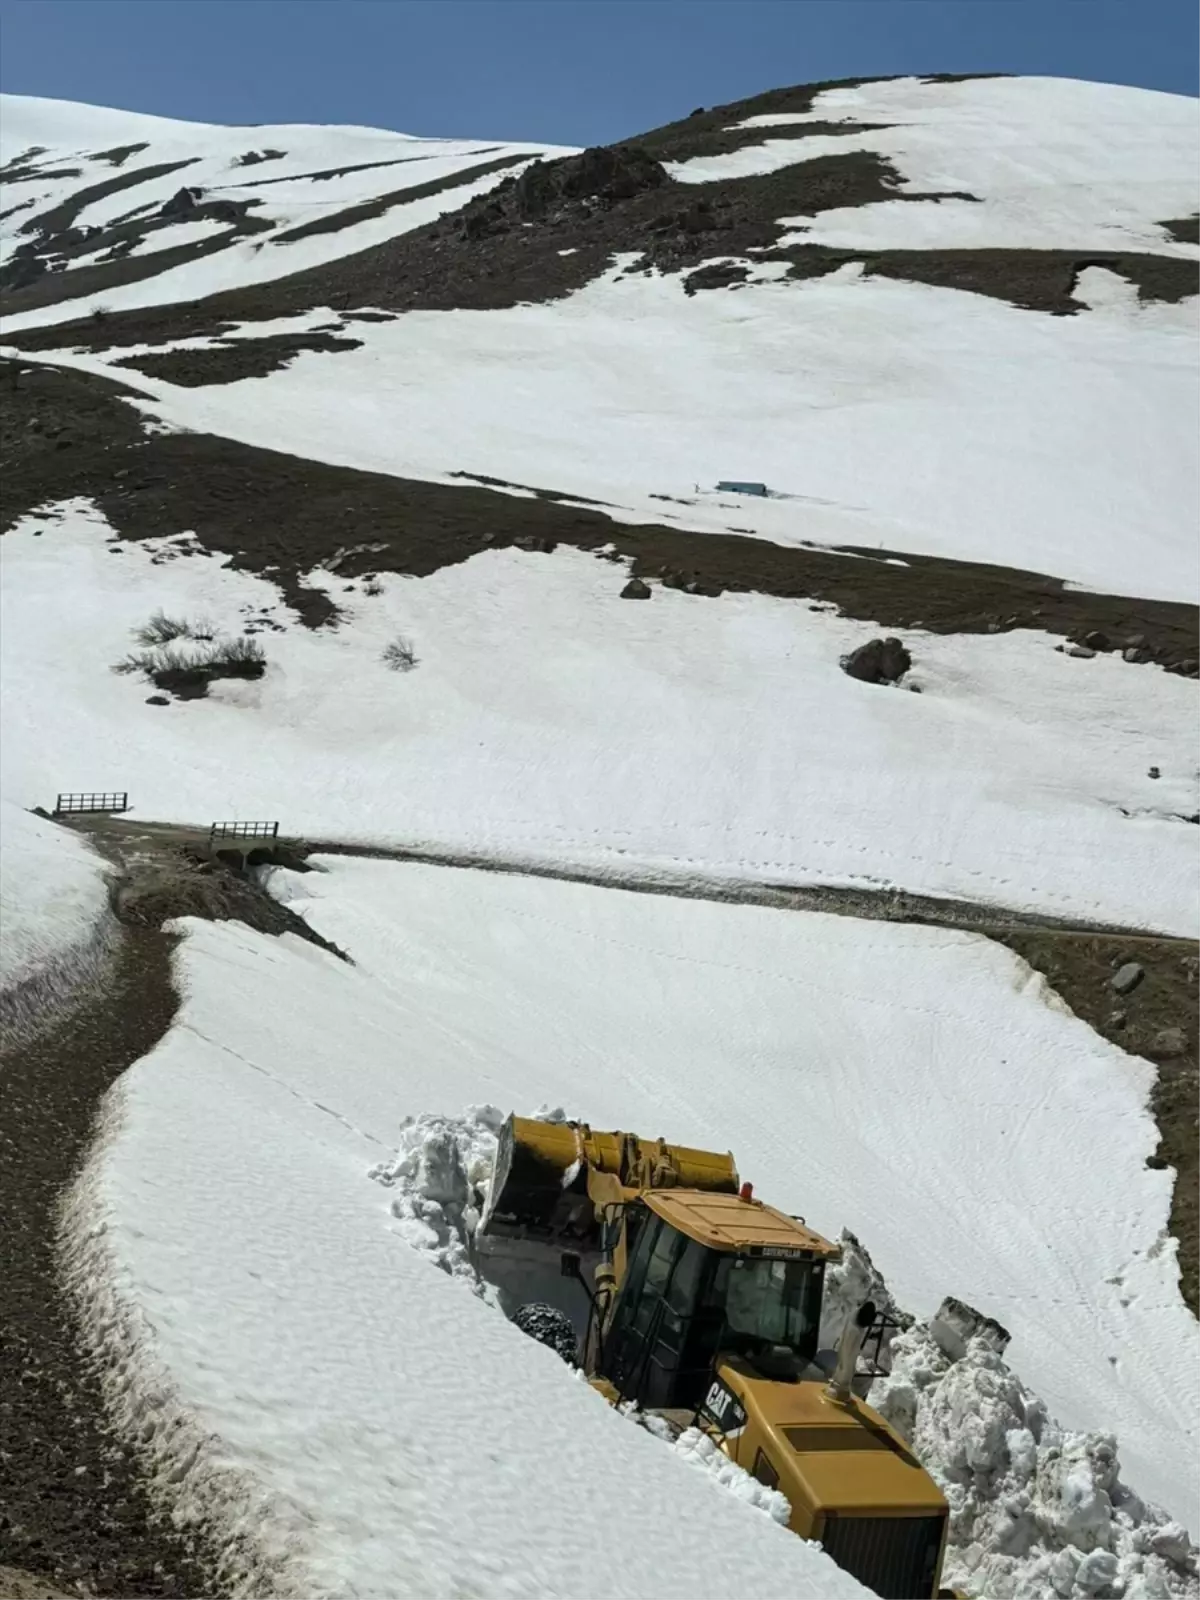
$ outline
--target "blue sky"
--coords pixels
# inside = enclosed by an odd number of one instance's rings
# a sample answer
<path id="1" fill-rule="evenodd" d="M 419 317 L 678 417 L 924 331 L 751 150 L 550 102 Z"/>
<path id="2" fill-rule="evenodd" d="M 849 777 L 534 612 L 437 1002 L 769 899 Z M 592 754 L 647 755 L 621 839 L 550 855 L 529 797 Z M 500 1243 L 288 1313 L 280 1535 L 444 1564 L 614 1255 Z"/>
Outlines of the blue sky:
<path id="1" fill-rule="evenodd" d="M 0 0 L 0 86 L 7 91 L 81 100 L 208 122 L 354 122 L 424 135 L 487 136 L 578 144 L 605 142 L 660 125 L 692 110 L 786 84 L 847 76 L 948 71 L 1001 71 L 1081 77 L 1197 94 L 1200 16 L 1195 0 Z"/>

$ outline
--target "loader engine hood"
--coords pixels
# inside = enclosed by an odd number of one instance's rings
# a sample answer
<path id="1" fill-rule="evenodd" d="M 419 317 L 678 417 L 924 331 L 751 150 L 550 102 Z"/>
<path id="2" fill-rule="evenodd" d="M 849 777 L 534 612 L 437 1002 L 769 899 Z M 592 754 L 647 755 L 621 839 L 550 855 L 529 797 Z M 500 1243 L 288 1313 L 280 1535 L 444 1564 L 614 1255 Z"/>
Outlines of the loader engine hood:
<path id="1" fill-rule="evenodd" d="M 737 1357 L 721 1359 L 699 1417 L 737 1463 L 785 1495 L 793 1509 L 791 1526 L 805 1536 L 818 1538 L 831 1556 L 880 1596 L 932 1595 L 944 1545 L 949 1510 L 944 1496 L 901 1437 L 870 1406 L 853 1397 L 843 1402 L 830 1397 L 823 1381 L 775 1382 L 762 1378 Z"/>

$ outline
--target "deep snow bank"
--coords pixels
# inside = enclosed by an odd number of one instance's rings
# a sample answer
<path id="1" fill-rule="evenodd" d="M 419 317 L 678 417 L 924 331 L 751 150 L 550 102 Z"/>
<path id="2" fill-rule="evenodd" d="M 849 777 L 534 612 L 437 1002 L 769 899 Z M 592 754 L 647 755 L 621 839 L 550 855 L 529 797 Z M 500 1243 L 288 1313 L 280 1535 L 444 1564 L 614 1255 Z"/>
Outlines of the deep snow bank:
<path id="1" fill-rule="evenodd" d="M 594 1594 L 614 1524 L 633 1548 L 706 1595 L 693 1526 L 702 1518 L 762 1596 L 838 1593 L 796 1539 L 674 1464 L 662 1445 L 615 1416 L 476 1293 L 448 1250 L 474 1197 L 449 1134 L 436 1160 L 398 1126 L 428 1105 L 570 1106 L 590 1121 L 732 1150 L 760 1192 L 828 1233 L 849 1222 L 908 1307 L 928 1316 L 949 1286 L 1012 1326 L 1017 1363 L 1069 1427 L 1113 1426 L 1138 1489 L 1186 1518 L 1192 1497 L 1195 1325 L 1178 1298 L 1173 1260 L 1160 1241 L 1171 1175 L 1144 1169 L 1156 1135 L 1144 1105 L 1149 1073 L 1052 1004 L 1007 951 L 963 933 L 637 895 L 548 881 L 327 857 L 306 875 L 278 874 L 292 905 L 355 959 L 353 967 L 300 940 L 262 936 L 236 924 L 190 923 L 178 957 L 183 1006 L 168 1037 L 122 1079 L 109 1130 L 72 1214 L 72 1275 L 112 1381 L 120 1426 L 150 1451 L 159 1488 L 180 1518 L 218 1517 L 248 1579 L 267 1570 L 279 1594 L 396 1597 L 399 1572 L 414 1600 L 495 1594 L 505 1581 L 542 1596 Z M 606 1462 L 598 1519 L 580 1534 L 578 1506 L 597 1505 L 595 1461 Z M 384 1187 L 367 1173 L 404 1164 L 415 1181 Z M 962 1115 L 965 1062 L 974 1111 Z M 439 1272 L 412 1240 L 448 1262 Z"/>
<path id="2" fill-rule="evenodd" d="M 73 996 L 95 984 L 106 969 L 117 927 L 107 900 L 107 867 L 84 840 L 62 827 L 38 817 L 10 801 L 0 800 L 0 1024 L 6 1044 L 14 1044 L 50 1018 Z"/>
<path id="3" fill-rule="evenodd" d="M 398 1053 L 404 1068 L 390 1099 L 368 1096 L 382 1139 L 393 1145 L 397 1115 L 440 1104 L 569 1105 L 597 1127 L 621 1127 L 733 1152 L 758 1191 L 834 1236 L 845 1225 L 864 1238 L 903 1305 L 930 1316 L 947 1290 L 946 1261 L 954 1262 L 953 1290 L 1012 1329 L 1016 1360 L 1057 1416 L 1078 1429 L 1100 1417 L 1121 1436 L 1126 1463 L 1142 1490 L 1185 1517 L 1196 1493 L 1197 1326 L 1181 1299 L 1168 1222 L 1172 1174 L 1145 1168 L 1158 1136 L 1146 1104 L 1155 1069 L 1111 1046 L 1069 1013 L 1024 963 L 987 939 L 959 932 L 644 895 L 503 875 L 323 857 L 320 871 L 286 878 L 295 908 L 355 959 L 371 993 L 349 1034 L 361 1051 Z M 334 1023 L 347 1004 L 330 992 L 291 999 L 305 1055 L 290 1067 L 347 1110 L 376 1080 L 342 1072 L 345 1046 Z"/>
<path id="4" fill-rule="evenodd" d="M 105 1137 L 80 1183 L 67 1222 L 69 1272 L 95 1352 L 109 1371 L 109 1399 L 120 1430 L 145 1453 L 155 1490 L 180 1524 L 215 1523 L 227 1549 L 226 1579 L 238 1592 L 317 1600 L 580 1600 L 619 1600 L 628 1592 L 627 1560 L 662 1600 L 695 1600 L 715 1594 L 712 1551 L 759 1600 L 861 1600 L 863 1590 L 823 1555 L 671 1458 L 658 1442 L 616 1415 L 549 1352 L 526 1338 L 452 1276 L 433 1270 L 366 1172 L 389 1152 L 379 1134 L 394 1131 L 412 1041 L 398 1012 L 373 1008 L 370 980 L 290 935 L 274 941 L 237 925 L 186 922 L 181 958 L 182 1005 L 175 1024 L 155 1051 L 129 1070 L 109 1103 Z M 293 1034 L 294 1002 L 320 992 L 339 1035 L 333 1060 L 306 1028 Z M 613 1529 L 625 1558 L 613 1566 Z"/>

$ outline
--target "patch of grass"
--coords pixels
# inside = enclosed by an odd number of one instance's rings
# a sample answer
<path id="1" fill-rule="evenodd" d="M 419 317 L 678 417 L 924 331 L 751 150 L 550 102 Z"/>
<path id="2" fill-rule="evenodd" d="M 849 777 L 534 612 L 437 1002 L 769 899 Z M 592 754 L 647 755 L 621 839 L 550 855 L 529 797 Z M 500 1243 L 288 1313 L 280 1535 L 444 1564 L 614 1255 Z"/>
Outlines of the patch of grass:
<path id="1" fill-rule="evenodd" d="M 256 639 L 244 636 L 225 638 L 195 639 L 185 646 L 177 633 L 166 642 L 129 654 L 111 669 L 119 674 L 141 673 L 157 687 L 174 693 L 181 698 L 198 698 L 206 694 L 209 683 L 219 678 L 234 677 L 252 679 L 262 677 L 266 664 L 265 651 Z"/>
<path id="2" fill-rule="evenodd" d="M 205 619 L 194 619 L 170 617 L 160 609 L 153 614 L 148 621 L 133 630 L 133 636 L 136 642 L 148 648 L 160 647 L 182 638 L 188 638 L 200 641 L 211 641 L 215 639 L 216 630 L 213 624 Z"/>
<path id="3" fill-rule="evenodd" d="M 261 644 L 255 639 L 244 635 L 212 643 L 207 653 L 206 664 L 230 667 L 243 666 L 262 666 L 265 662 L 265 653 Z"/>
<path id="4" fill-rule="evenodd" d="M 398 635 L 384 649 L 381 659 L 393 671 L 407 672 L 416 666 L 418 660 L 412 642 L 402 635 Z"/>

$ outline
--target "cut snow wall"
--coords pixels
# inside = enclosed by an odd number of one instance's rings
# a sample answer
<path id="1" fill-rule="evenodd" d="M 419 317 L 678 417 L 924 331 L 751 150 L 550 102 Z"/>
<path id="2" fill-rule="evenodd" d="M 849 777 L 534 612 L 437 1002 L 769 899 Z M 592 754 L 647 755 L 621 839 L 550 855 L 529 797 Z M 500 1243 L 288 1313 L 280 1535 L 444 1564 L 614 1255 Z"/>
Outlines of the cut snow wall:
<path id="1" fill-rule="evenodd" d="M 98 993 L 112 964 L 120 931 L 108 901 L 108 867 L 84 840 L 62 827 L 7 801 L 0 803 L 0 923 L 4 933 L 0 948 L 0 1043 L 6 1049 L 19 1048 L 75 1006 Z"/>
<path id="2" fill-rule="evenodd" d="M 948 1498 L 951 1516 L 945 1582 L 993 1600 L 1200 1600 L 1198 1553 L 1184 1528 L 1121 1482 L 1116 1440 L 1110 1434 L 1074 1432 L 1061 1428 L 1003 1359 L 1009 1336 L 998 1324 L 950 1297 L 926 1323 L 899 1308 L 866 1249 L 853 1234 L 842 1232 L 842 1259 L 829 1268 L 819 1343 L 833 1349 L 849 1316 L 868 1298 L 899 1325 L 880 1351 L 888 1376 L 875 1381 L 869 1400 L 906 1438 Z M 486 1193 L 503 1113 L 489 1106 L 469 1108 L 461 1118 L 424 1115 L 405 1122 L 396 1156 L 373 1169 L 372 1176 L 395 1191 L 391 1209 L 407 1241 L 467 1287 L 511 1312 L 504 1295 L 480 1276 L 472 1238 Z M 696 1442 L 689 1433 L 672 1442 L 680 1455 L 777 1520 L 787 1520 L 779 1505 L 754 1493 L 747 1475 Z M 534 1113 L 561 1121 L 562 1111 Z"/>

